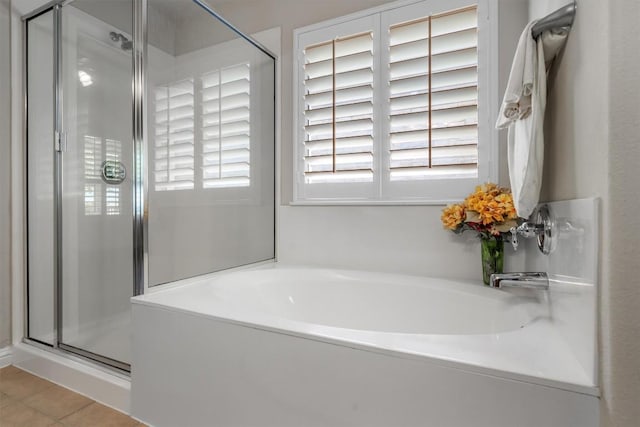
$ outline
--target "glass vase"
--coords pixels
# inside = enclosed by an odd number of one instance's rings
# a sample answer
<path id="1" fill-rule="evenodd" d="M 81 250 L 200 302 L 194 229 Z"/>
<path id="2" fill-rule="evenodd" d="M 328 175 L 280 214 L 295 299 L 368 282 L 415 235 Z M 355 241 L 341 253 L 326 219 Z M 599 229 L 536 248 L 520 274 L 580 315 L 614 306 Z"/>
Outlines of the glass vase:
<path id="1" fill-rule="evenodd" d="M 488 286 L 490 282 L 490 278 L 491 274 L 503 272 L 504 258 L 504 242 L 501 236 L 493 236 L 489 237 L 481 236 L 481 252 L 483 275 L 483 283 Z"/>

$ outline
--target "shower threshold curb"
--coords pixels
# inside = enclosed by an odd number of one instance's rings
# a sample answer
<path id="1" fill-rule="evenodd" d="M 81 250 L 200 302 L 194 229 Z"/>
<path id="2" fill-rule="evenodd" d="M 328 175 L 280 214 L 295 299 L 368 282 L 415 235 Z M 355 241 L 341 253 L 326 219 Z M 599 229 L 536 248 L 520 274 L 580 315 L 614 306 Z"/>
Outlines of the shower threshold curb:
<path id="1" fill-rule="evenodd" d="M 59 354 L 53 349 L 44 349 L 31 344 L 22 342 L 14 345 L 12 349 L 13 360 L 12 364 L 19 368 L 80 394 L 118 411 L 130 415 L 130 396 L 131 382 L 129 377 L 115 372 L 68 354 Z"/>

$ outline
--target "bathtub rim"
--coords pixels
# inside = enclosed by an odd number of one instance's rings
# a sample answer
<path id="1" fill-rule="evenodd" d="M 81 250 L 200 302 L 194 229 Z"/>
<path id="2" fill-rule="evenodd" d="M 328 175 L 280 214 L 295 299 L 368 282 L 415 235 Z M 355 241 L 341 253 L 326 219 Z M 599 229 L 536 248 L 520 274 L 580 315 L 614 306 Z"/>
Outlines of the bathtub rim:
<path id="1" fill-rule="evenodd" d="M 574 372 L 570 378 L 560 379 L 552 375 L 540 376 L 528 373 L 526 369 L 504 369 L 480 363 L 467 357 L 454 357 L 436 346 L 427 352 L 408 349 L 401 350 L 377 345 L 370 342 L 357 342 L 352 338 L 323 335 L 299 329 L 292 325 L 305 323 L 286 319 L 279 323 L 275 317 L 268 325 L 259 321 L 234 318 L 227 315 L 218 315 L 176 306 L 156 300 L 163 294 L 174 292 L 198 284 L 202 285 L 214 278 L 240 271 L 286 268 L 321 270 L 333 270 L 357 272 L 362 270 L 278 263 L 274 261 L 265 262 L 207 274 L 178 281 L 159 286 L 151 293 L 130 298 L 133 306 L 143 306 L 258 330 L 345 347 L 360 351 L 364 351 L 423 362 L 483 375 L 529 383 L 599 397 L 600 391 L 598 386 L 590 382 L 587 374 L 579 369 L 579 364 L 552 323 L 547 320 L 537 320 L 518 330 L 491 334 L 467 335 L 440 335 L 444 337 L 455 337 L 450 348 L 468 345 L 464 340 L 476 340 L 479 348 L 486 350 L 484 346 L 491 343 L 492 338 L 509 341 L 516 337 L 515 342 L 510 344 L 516 352 L 521 350 L 520 345 L 530 339 L 543 339 L 546 345 L 544 350 L 540 355 L 545 359 L 541 365 L 555 367 L 558 360 L 570 361 Z M 437 334 L 407 334 L 387 332 L 360 331 L 326 326 L 318 326 L 324 331 L 356 331 L 350 335 L 360 336 L 384 334 L 400 337 L 414 336 L 437 337 Z M 497 357 L 504 356 L 503 352 L 496 353 L 494 348 L 494 353 L 489 352 L 485 353 L 485 360 L 493 360 Z M 473 281 L 442 278 L 446 280 L 473 285 Z M 396 274 L 400 276 L 422 277 L 423 276 Z M 557 280 L 551 279 L 552 287 Z M 517 362 L 522 360 L 511 357 Z M 563 368 L 557 372 L 566 372 Z M 520 338 L 526 341 L 517 342 Z"/>

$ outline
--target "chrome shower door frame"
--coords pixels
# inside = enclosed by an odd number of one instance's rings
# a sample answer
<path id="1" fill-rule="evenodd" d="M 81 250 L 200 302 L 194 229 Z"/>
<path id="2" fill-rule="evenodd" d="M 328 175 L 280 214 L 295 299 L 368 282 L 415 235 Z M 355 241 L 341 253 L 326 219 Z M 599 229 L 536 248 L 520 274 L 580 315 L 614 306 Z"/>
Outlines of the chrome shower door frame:
<path id="1" fill-rule="evenodd" d="M 147 143 L 145 139 L 146 131 L 146 122 L 145 118 L 147 105 L 145 89 L 146 83 L 147 39 L 147 0 L 133 0 L 133 8 L 133 110 L 134 175 L 133 230 L 133 263 L 134 273 L 133 282 L 134 296 L 144 294 L 148 286 L 148 212 L 147 208 L 148 192 L 148 175 L 146 162 L 148 150 Z"/>
<path id="2" fill-rule="evenodd" d="M 26 280 L 24 285 L 23 342 L 48 350 L 67 353 L 97 362 L 106 367 L 121 372 L 130 373 L 130 365 L 62 342 L 63 241 L 63 199 L 63 180 L 64 152 L 66 148 L 66 135 L 64 129 L 64 85 L 63 62 L 63 30 L 62 15 L 63 7 L 75 0 L 54 0 L 40 7 L 28 14 L 22 16 L 23 50 L 23 95 L 24 117 L 23 124 L 24 146 L 28 148 L 28 26 L 30 20 L 48 12 L 53 13 L 53 78 L 54 146 L 53 171 L 54 177 L 53 200 L 54 223 L 53 232 L 54 282 L 53 315 L 53 343 L 49 344 L 29 337 L 29 256 L 28 225 L 25 229 L 25 246 Z M 146 277 L 146 222 L 145 218 L 146 182 L 145 169 L 146 149 L 144 139 L 144 71 L 146 35 L 146 0 L 133 0 L 133 10 L 134 44 L 132 85 L 133 119 L 134 195 L 133 206 L 133 262 L 134 276 L 132 280 L 133 295 L 139 295 L 144 293 Z M 24 160 L 25 180 L 28 181 L 28 155 L 26 150 Z"/>

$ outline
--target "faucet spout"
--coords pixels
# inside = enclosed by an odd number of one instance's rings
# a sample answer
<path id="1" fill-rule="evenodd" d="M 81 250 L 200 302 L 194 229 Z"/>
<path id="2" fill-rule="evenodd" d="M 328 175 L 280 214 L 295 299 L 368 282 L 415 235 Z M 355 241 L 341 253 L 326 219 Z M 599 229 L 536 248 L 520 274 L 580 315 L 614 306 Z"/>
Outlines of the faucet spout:
<path id="1" fill-rule="evenodd" d="M 543 290 L 549 290 L 549 281 L 547 273 L 543 272 L 517 272 L 515 273 L 492 274 L 490 278 L 490 286 L 494 288 L 510 287 L 519 288 L 527 288 Z"/>

